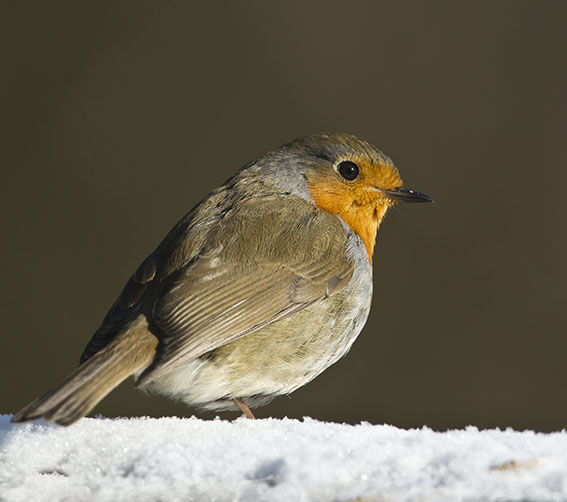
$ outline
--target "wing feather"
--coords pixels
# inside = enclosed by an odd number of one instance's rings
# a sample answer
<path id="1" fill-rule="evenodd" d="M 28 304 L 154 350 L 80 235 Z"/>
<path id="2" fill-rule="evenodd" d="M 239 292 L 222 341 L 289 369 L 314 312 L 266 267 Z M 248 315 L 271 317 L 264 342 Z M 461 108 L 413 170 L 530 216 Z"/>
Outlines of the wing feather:
<path id="1" fill-rule="evenodd" d="M 316 208 L 305 200 L 271 192 L 263 198 L 243 197 L 233 206 L 228 191 L 213 194 L 178 223 L 156 250 L 137 269 L 84 351 L 82 362 L 105 346 L 141 312 L 149 318 L 150 328 L 159 340 L 156 358 L 137 380 L 140 386 L 158 377 L 184 361 L 196 358 L 303 309 L 343 289 L 352 277 L 354 266 L 346 254 L 347 233 L 337 217 Z M 212 223 L 203 224 L 205 214 L 212 211 L 217 215 Z"/>
<path id="2" fill-rule="evenodd" d="M 94 334 L 81 355 L 80 365 L 107 345 L 113 340 L 123 327 L 136 318 L 141 309 L 155 277 L 160 258 L 159 253 L 152 253 L 146 258 L 127 282 L 121 293 L 105 317 L 101 325 Z"/>
<path id="3" fill-rule="evenodd" d="M 138 385 L 147 383 L 172 369 L 183 361 L 196 358 L 231 342 L 270 323 L 302 310 L 331 294 L 338 292 L 347 284 L 353 274 L 353 265 L 346 256 L 344 241 L 338 238 L 337 242 L 332 240 L 307 262 L 301 261 L 306 257 L 299 252 L 295 261 L 288 263 L 278 260 L 265 260 L 256 256 L 253 266 L 221 259 L 213 253 L 195 261 L 176 278 L 170 289 L 157 300 L 153 308 L 153 319 L 162 333 L 157 356 L 153 363 L 139 378 Z"/>

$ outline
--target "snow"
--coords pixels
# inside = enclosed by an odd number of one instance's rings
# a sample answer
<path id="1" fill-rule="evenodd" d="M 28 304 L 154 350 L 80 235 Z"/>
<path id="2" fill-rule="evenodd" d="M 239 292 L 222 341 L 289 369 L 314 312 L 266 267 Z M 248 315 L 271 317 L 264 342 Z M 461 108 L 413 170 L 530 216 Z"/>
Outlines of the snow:
<path id="1" fill-rule="evenodd" d="M 250 420 L 243 418 L 234 421 L 169 418 L 83 419 L 67 429 L 41 421 L 22 425 L 10 424 L 10 415 L 0 415 L 0 502 L 37 501 L 137 501 L 350 501 L 354 502 L 479 500 L 494 501 L 509 500 L 552 501 L 567 500 L 567 435 L 565 431 L 547 434 L 528 431 L 467 429 L 439 432 L 426 428 L 406 430 L 387 425 L 325 423 L 306 418 L 302 421 L 287 419 Z"/>

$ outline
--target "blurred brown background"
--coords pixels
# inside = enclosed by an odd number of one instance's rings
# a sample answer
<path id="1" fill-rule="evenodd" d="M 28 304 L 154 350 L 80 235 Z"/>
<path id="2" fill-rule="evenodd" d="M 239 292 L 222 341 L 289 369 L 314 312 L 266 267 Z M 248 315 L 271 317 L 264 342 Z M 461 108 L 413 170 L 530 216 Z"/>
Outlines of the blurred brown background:
<path id="1" fill-rule="evenodd" d="M 397 164 L 408 186 L 434 196 L 435 206 L 404 206 L 392 211 L 380 230 L 375 255 L 375 298 L 369 322 L 348 356 L 301 390 L 258 411 L 259 416 L 305 416 L 334 421 L 389 423 L 404 427 L 428 425 L 439 429 L 465 426 L 558 429 L 567 425 L 565 268 L 566 108 L 567 5 L 564 1 L 392 2 L 55 2 L 15 3 L 3 5 L 2 108 L 2 351 L 0 359 L 0 412 L 12 413 L 55 384 L 76 365 L 83 348 L 132 271 L 182 215 L 244 163 L 297 136 L 320 131 L 352 132 L 380 146 Z M 105 415 L 191 415 L 195 410 L 134 391 L 128 381 L 96 409 Z"/>

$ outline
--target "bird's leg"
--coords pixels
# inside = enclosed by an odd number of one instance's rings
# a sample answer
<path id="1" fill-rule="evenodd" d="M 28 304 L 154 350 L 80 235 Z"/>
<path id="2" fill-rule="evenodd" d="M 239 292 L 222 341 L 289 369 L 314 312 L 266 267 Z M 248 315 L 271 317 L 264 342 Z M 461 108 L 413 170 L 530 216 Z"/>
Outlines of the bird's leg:
<path id="1" fill-rule="evenodd" d="M 253 413 L 250 409 L 241 398 L 235 398 L 234 400 L 242 412 L 246 417 L 250 419 L 254 419 L 256 418 Z"/>

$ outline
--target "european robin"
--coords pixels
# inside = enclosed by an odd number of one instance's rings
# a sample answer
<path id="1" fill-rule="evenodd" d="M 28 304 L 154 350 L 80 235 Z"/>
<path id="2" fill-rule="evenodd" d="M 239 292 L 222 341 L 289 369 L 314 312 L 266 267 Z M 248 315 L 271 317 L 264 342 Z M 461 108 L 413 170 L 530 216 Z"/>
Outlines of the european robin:
<path id="1" fill-rule="evenodd" d="M 129 376 L 134 376 L 136 385 L 179 399 L 191 405 L 214 410 L 239 409 L 252 418 L 251 408 L 267 404 L 276 396 L 290 393 L 307 383 L 346 354 L 366 322 L 372 297 L 372 258 L 377 230 L 387 210 L 398 201 L 431 202 L 431 197 L 405 188 L 393 162 L 373 145 L 347 134 L 320 134 L 294 140 L 248 164 L 184 216 L 134 272 L 82 354 L 80 366 L 57 387 L 31 403 L 14 416 L 12 422 L 23 422 L 41 417 L 63 425 L 71 424 L 91 411 L 98 402 Z"/>

